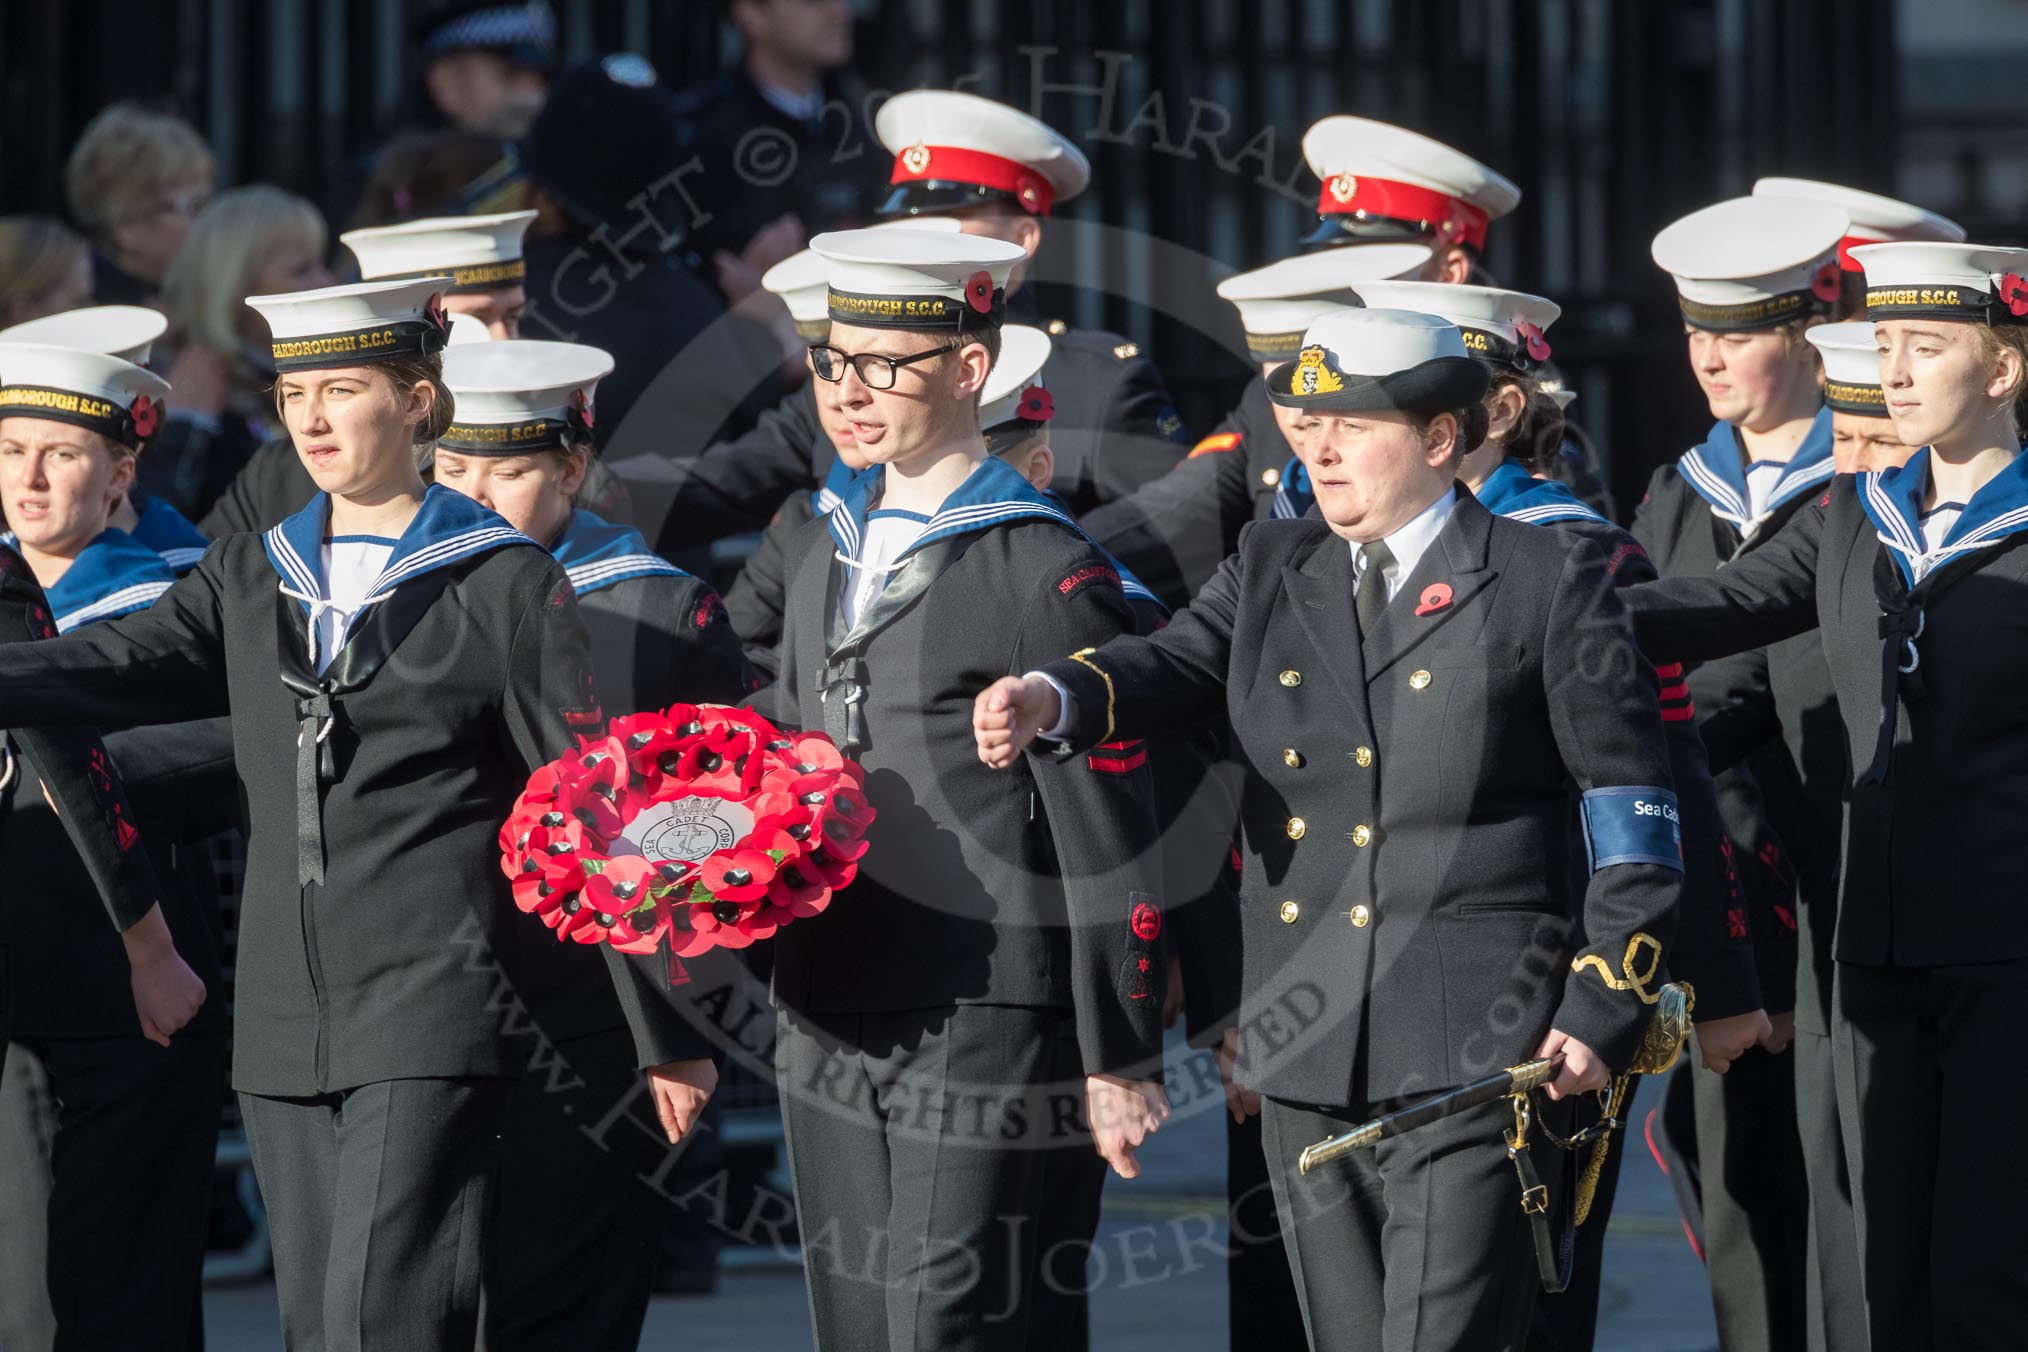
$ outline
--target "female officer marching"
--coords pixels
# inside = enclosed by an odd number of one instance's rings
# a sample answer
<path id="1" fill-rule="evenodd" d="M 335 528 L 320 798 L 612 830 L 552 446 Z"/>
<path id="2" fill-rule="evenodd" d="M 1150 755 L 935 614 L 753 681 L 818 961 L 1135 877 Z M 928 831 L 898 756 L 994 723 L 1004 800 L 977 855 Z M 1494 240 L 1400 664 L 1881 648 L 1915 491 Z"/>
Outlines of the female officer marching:
<path id="1" fill-rule="evenodd" d="M 1903 467 L 1835 479 L 1774 538 L 1709 579 L 1669 579 L 1631 592 L 1642 637 L 1692 658 L 1720 655 L 1820 628 L 1855 771 L 1845 818 L 1832 1031 L 1859 1231 L 1867 1318 L 1876 1348 L 2013 1348 L 2028 1317 L 2028 1219 L 2004 1201 L 2028 1191 L 2028 1160 L 2007 1147 L 2028 1107 L 2028 1085 L 2009 1071 L 2028 1006 L 2028 931 L 2017 900 L 2028 858 L 2019 829 L 2021 766 L 2028 761 L 2028 722 L 2015 675 L 2028 660 L 2028 474 L 2019 421 L 2028 345 L 2028 250 L 1941 243 L 1860 245 L 1886 410 L 1903 442 L 1921 447 Z"/>
<path id="2" fill-rule="evenodd" d="M 250 826 L 238 969 L 233 1077 L 270 1216 L 284 1335 L 290 1343 L 331 1347 L 470 1344 L 476 1320 L 481 1223 L 513 1064 L 492 999 L 498 977 L 452 937 L 470 917 L 495 953 L 512 952 L 515 915 L 497 864 L 496 833 L 525 777 L 599 722 L 582 625 L 561 565 L 495 514 L 446 489 L 423 489 L 414 452 L 451 422 L 438 356 L 448 328 L 437 277 L 253 298 L 274 335 L 278 406 L 319 493 L 305 509 L 264 534 L 229 537 L 147 611 L 47 642 L 0 651 L 0 717 L 23 723 L 159 722 L 230 713 L 240 787 Z"/>

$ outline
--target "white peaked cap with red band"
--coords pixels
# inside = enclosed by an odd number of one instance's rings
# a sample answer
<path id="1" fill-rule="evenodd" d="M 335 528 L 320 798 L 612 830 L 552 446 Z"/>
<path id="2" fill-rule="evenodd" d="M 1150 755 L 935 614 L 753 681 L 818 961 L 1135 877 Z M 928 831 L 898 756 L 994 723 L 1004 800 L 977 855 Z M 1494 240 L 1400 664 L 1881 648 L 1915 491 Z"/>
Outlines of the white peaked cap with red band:
<path id="1" fill-rule="evenodd" d="M 1006 199 L 1032 214 L 1047 216 L 1054 205 L 1082 193 L 1090 181 L 1089 161 L 1068 138 L 1037 119 L 1010 106 L 970 93 L 924 89 L 897 94 L 882 104 L 873 121 L 877 137 L 895 157 L 891 180 L 897 189 L 880 213 L 952 211 L 974 200 Z M 950 185 L 949 192 L 937 192 L 938 185 Z"/>
<path id="2" fill-rule="evenodd" d="M 1330 242 L 1333 228 L 1355 238 L 1363 227 L 1433 234 L 1441 244 L 1461 242 L 1483 249 L 1488 223 L 1512 212 L 1522 197 L 1516 184 L 1482 163 L 1434 139 L 1394 125 L 1351 115 L 1332 115 L 1313 124 L 1303 136 L 1302 149 L 1310 169 L 1322 182 L 1317 211 L 1324 224 L 1309 242 Z"/>
<path id="3" fill-rule="evenodd" d="M 1002 329 L 1000 354 L 991 367 L 980 395 L 980 426 L 984 432 L 1014 420 L 1047 421 L 1054 408 L 1047 398 L 1037 397 L 1045 390 L 1040 374 L 1051 354 L 1053 344 L 1047 332 L 1027 325 L 1007 325 Z"/>
<path id="4" fill-rule="evenodd" d="M 563 420 L 574 406 L 581 412 L 593 409 L 597 383 L 612 372 L 616 363 L 609 352 L 589 345 L 538 340 L 516 339 L 453 347 L 443 357 L 444 381 L 455 397 L 455 422 L 462 426 L 499 426 L 545 419 Z"/>
<path id="5" fill-rule="evenodd" d="M 84 348 L 0 341 L 0 419 L 19 417 L 64 422 L 101 433 L 121 444 L 137 449 L 159 428 L 163 401 L 171 389 L 167 381 L 141 366 L 109 353 Z"/>
<path id="6" fill-rule="evenodd" d="M 1966 230 L 1953 220 L 1916 205 L 1885 196 L 1822 181 L 1783 177 L 1763 177 L 1753 184 L 1752 196 L 1814 201 L 1844 210 L 1850 219 L 1847 232 L 1838 249 L 1841 266 L 1848 271 L 1861 270 L 1849 251 L 1855 245 L 1892 241 L 1931 241 L 1958 242 L 1966 239 Z"/>
<path id="7" fill-rule="evenodd" d="M 1490 362 L 1524 367 L 1548 361 L 1552 355 L 1545 333 L 1562 312 L 1559 304 L 1540 296 L 1497 288 L 1451 283 L 1400 280 L 1369 282 L 1359 292 L 1370 307 L 1423 312 L 1449 321 L 1459 328 L 1472 355 Z"/>
<path id="8" fill-rule="evenodd" d="M 146 307 L 108 304 L 65 311 L 0 329 L 0 342 L 36 344 L 104 353 L 144 367 L 150 362 L 153 344 L 165 332 L 169 322 L 164 314 Z"/>
<path id="9" fill-rule="evenodd" d="M 829 316 L 827 301 L 829 266 L 812 248 L 805 248 L 769 268 L 761 279 L 761 287 L 782 299 L 799 328 L 812 325 L 828 328 Z M 924 216 L 882 222 L 866 228 L 885 230 L 911 230 L 935 233 L 959 233 L 962 225 L 956 219 L 945 216 Z"/>
<path id="10" fill-rule="evenodd" d="M 1706 206 L 1675 221 L 1656 235 L 1650 248 L 1653 261 L 1674 278 L 1683 318 L 1693 326 L 1714 331 L 1745 331 L 1770 327 L 1812 314 L 1825 313 L 1840 297 L 1841 271 L 1835 254 L 1850 225 L 1844 210 L 1818 202 L 1772 197 L 1741 197 Z"/>

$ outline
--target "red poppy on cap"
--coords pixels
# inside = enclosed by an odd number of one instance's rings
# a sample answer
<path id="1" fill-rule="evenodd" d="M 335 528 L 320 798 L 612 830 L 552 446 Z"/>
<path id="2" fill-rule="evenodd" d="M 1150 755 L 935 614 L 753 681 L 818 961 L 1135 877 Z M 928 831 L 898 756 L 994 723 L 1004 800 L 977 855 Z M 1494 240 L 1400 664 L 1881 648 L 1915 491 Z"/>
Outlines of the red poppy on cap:
<path id="1" fill-rule="evenodd" d="M 2015 317 L 2028 316 L 2028 282 L 2017 274 L 2009 273 L 2002 278 L 1999 289 L 2000 298 Z"/>
<path id="2" fill-rule="evenodd" d="M 449 318 L 442 301 L 441 292 L 432 295 L 424 309 L 423 318 L 441 332 L 447 332 L 450 325 Z"/>
<path id="3" fill-rule="evenodd" d="M 974 311 L 980 314 L 988 314 L 992 307 L 994 290 L 989 272 L 983 270 L 974 274 L 965 284 L 965 293 L 967 302 Z"/>
<path id="4" fill-rule="evenodd" d="M 1023 420 L 1035 422 L 1048 421 L 1053 417 L 1053 398 L 1048 390 L 1040 386 L 1030 386 L 1023 393 L 1017 411 L 1018 416 Z"/>
<path id="5" fill-rule="evenodd" d="M 1542 330 L 1531 323 L 1523 322 L 1517 324 L 1517 333 L 1523 341 L 1526 353 L 1533 362 L 1545 362 L 1550 358 L 1552 349 Z"/>
<path id="6" fill-rule="evenodd" d="M 582 388 L 573 392 L 569 405 L 569 415 L 572 420 L 586 429 L 595 429 L 595 411 L 591 400 Z"/>
<path id="7" fill-rule="evenodd" d="M 1843 272 L 1837 261 L 1833 260 L 1825 263 L 1813 275 L 1811 289 L 1816 298 L 1827 303 L 1834 303 L 1840 298 Z"/>
<path id="8" fill-rule="evenodd" d="M 159 426 L 160 412 L 158 407 L 148 395 L 142 394 L 136 397 L 129 408 L 136 436 L 144 441 L 152 436 Z"/>

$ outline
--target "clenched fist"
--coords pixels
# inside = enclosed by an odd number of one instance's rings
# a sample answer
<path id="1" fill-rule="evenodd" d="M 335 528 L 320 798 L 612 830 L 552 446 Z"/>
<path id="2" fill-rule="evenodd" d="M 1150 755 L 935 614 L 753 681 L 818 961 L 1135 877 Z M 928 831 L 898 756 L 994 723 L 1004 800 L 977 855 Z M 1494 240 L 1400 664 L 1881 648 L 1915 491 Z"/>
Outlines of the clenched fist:
<path id="1" fill-rule="evenodd" d="M 1011 766 L 1040 732 L 1054 726 L 1061 716 L 1061 701 L 1053 685 L 1037 677 L 1005 677 L 982 691 L 975 702 L 974 729 L 980 759 L 995 769 Z"/>

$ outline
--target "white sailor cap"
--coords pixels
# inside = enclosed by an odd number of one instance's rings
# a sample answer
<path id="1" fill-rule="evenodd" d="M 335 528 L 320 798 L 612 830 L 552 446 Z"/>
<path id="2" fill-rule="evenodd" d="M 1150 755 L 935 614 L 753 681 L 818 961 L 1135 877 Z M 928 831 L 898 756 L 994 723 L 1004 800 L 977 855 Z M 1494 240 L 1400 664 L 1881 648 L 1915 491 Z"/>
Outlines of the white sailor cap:
<path id="1" fill-rule="evenodd" d="M 1049 335 L 1041 329 L 1025 325 L 1008 325 L 1002 329 L 1000 354 L 991 367 L 980 395 L 980 427 L 989 434 L 1007 424 L 1037 424 L 1047 422 L 1053 415 L 1053 403 L 1041 379 L 1041 370 L 1050 357 L 1053 345 Z"/>
<path id="2" fill-rule="evenodd" d="M 811 248 L 805 248 L 769 268 L 761 279 L 762 287 L 781 298 L 791 313 L 799 336 L 806 342 L 822 342 L 828 334 L 830 321 L 827 303 L 829 266 Z M 910 229 L 935 233 L 957 233 L 961 231 L 961 223 L 948 216 L 901 217 L 877 224 L 871 229 Z"/>
<path id="3" fill-rule="evenodd" d="M 1549 361 L 1552 352 L 1545 332 L 1562 313 L 1558 304 L 1540 296 L 1492 287 L 1407 280 L 1368 283 L 1360 293 L 1369 306 L 1434 314 L 1458 326 L 1468 352 L 1494 367 L 1530 373 Z"/>
<path id="4" fill-rule="evenodd" d="M 474 316 L 458 312 L 452 312 L 448 315 L 449 329 L 446 341 L 446 348 L 491 341 L 491 334 L 486 324 Z"/>
<path id="5" fill-rule="evenodd" d="M 1346 310 L 1322 317 L 1306 332 L 1304 345 L 1296 359 L 1279 366 L 1265 377 L 1270 400 L 1279 405 L 1328 412 L 1351 412 L 1394 409 L 1429 412 L 1456 409 L 1482 400 L 1490 382 L 1486 367 L 1469 355 L 1458 326 L 1431 314 L 1410 311 L 1368 308 Z"/>
<path id="6" fill-rule="evenodd" d="M 455 421 L 436 442 L 438 448 L 471 455 L 508 456 L 567 449 L 588 438 L 595 423 L 596 384 L 614 369 L 614 357 L 600 348 L 572 343 L 515 339 L 452 348 L 443 355 L 444 380 L 455 399 Z"/>
<path id="7" fill-rule="evenodd" d="M 1935 212 L 1890 197 L 1820 181 L 1785 177 L 1763 177 L 1755 182 L 1751 195 L 1821 202 L 1845 210 L 1850 222 L 1838 252 L 1842 269 L 1855 272 L 1862 270 L 1848 252 L 1853 245 L 1891 241 L 1930 241 L 1961 242 L 1967 237 L 1963 226 Z"/>
<path id="8" fill-rule="evenodd" d="M 1878 347 L 1872 323 L 1856 321 L 1813 326 L 1805 331 L 1805 337 L 1819 350 L 1825 372 L 1825 403 L 1834 410 L 1861 415 L 1888 417 L 1880 380 Z"/>
<path id="9" fill-rule="evenodd" d="M 104 353 L 144 367 L 149 364 L 153 344 L 169 325 L 165 315 L 150 308 L 127 305 L 105 305 L 64 311 L 0 329 L 0 342 L 37 344 Z"/>
<path id="10" fill-rule="evenodd" d="M 444 349 L 450 325 L 440 297 L 451 278 L 441 275 L 415 279 L 364 282 L 299 292 L 249 297 L 246 303 L 260 313 L 271 331 L 273 360 L 279 372 L 352 366 L 439 351 Z"/>
<path id="11" fill-rule="evenodd" d="M 1950 242 L 1895 242 L 1856 246 L 1851 252 L 1866 273 L 1866 320 L 1873 321 L 1922 317 L 1993 324 L 2028 324 L 2028 249 Z"/>
<path id="12" fill-rule="evenodd" d="M 44 344 L 0 342 L 0 418 L 21 417 L 58 421 L 97 432 L 134 451 L 140 451 L 159 428 L 170 384 L 141 366 L 108 353 Z"/>
<path id="13" fill-rule="evenodd" d="M 1441 246 L 1460 242 L 1483 250 L 1489 222 L 1510 213 L 1520 201 L 1519 187 L 1499 173 L 1443 143 L 1400 127 L 1361 117 L 1333 114 L 1310 126 L 1301 145 L 1310 170 L 1323 182 L 1318 203 L 1319 225 L 1303 242 L 1310 244 L 1340 244 L 1359 240 L 1434 237 Z"/>
<path id="14" fill-rule="evenodd" d="M 1019 245 L 984 236 L 870 228 L 819 234 L 809 246 L 827 265 L 827 308 L 833 322 L 867 327 L 963 331 L 997 327 L 1003 322 L 1007 276 L 1027 255 Z"/>
<path id="15" fill-rule="evenodd" d="M 1303 331 L 1326 313 L 1363 304 L 1357 288 L 1366 282 L 1416 273 L 1433 253 L 1427 245 L 1410 243 L 1379 243 L 1304 253 L 1227 278 L 1217 286 L 1218 295 L 1236 305 L 1245 335 L 1250 359 L 1262 365 L 1290 360 L 1302 345 Z"/>
<path id="16" fill-rule="evenodd" d="M 1675 278 L 1682 318 L 1694 327 L 1715 331 L 1742 331 L 1769 328 L 1794 319 L 1829 312 L 1839 298 L 1842 278 L 1835 254 L 1850 222 L 1844 210 L 1819 203 L 1772 197 L 1744 197 L 1718 202 L 1678 219 L 1655 236 L 1650 249 L 1654 262 Z"/>
<path id="17" fill-rule="evenodd" d="M 1054 205 L 1082 193 L 1091 179 L 1089 161 L 1068 138 L 1036 119 L 1005 104 L 970 93 L 924 89 L 897 94 L 884 102 L 875 116 L 875 134 L 895 159 L 890 181 L 895 187 L 876 213 L 882 216 L 944 212 L 995 200 L 1010 201 L 1032 215 L 1047 216 Z"/>
<path id="18" fill-rule="evenodd" d="M 522 246 L 525 230 L 538 213 L 530 210 L 495 214 L 421 219 L 391 226 L 357 229 L 339 236 L 359 261 L 361 276 L 367 280 L 405 279 L 451 274 L 445 292 L 480 292 L 522 286 L 526 272 Z"/>

